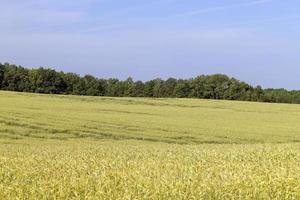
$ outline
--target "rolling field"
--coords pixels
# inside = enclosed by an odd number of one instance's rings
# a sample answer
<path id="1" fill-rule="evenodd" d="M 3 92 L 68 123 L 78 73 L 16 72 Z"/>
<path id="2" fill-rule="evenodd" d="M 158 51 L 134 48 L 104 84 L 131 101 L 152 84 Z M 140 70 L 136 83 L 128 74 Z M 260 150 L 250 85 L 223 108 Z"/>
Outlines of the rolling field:
<path id="1" fill-rule="evenodd" d="M 250 103 L 248 102 L 214 101 L 190 99 L 157 99 L 63 96 L 0 92 L 0 199 L 300 199 L 300 105 Z"/>

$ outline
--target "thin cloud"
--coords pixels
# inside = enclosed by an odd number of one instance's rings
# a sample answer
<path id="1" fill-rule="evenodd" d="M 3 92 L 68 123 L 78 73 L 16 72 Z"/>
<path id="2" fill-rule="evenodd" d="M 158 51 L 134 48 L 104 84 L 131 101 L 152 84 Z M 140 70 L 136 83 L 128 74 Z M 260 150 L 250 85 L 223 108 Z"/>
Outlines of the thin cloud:
<path id="1" fill-rule="evenodd" d="M 108 17 L 114 16 L 118 16 L 130 13 L 131 12 L 137 11 L 141 10 L 146 9 L 152 6 L 158 6 L 162 4 L 169 4 L 175 1 L 176 0 L 157 0 L 155 1 L 154 1 L 146 3 L 131 4 L 130 6 L 110 11 L 108 15 L 100 16 L 99 15 L 98 19 L 102 19 Z"/>
<path id="2" fill-rule="evenodd" d="M 208 13 L 220 11 L 235 8 L 245 7 L 248 6 L 255 5 L 267 3 L 273 1 L 271 0 L 257 0 L 253 1 L 244 3 L 228 5 L 224 6 L 219 6 L 208 8 L 201 9 L 187 12 L 172 16 L 173 17 L 185 17 L 198 15 Z"/>

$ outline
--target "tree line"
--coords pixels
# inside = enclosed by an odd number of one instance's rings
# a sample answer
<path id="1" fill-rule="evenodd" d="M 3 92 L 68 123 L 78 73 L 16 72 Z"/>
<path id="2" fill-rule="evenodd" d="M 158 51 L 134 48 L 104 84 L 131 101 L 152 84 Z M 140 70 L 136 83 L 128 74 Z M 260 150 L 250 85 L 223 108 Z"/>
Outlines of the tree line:
<path id="1" fill-rule="evenodd" d="M 226 100 L 254 101 L 259 102 L 286 103 L 300 103 L 300 91 L 289 91 L 285 89 L 264 89 L 260 86 L 254 87 L 246 83 L 222 74 L 206 75 L 202 75 L 189 79 L 179 79 L 171 78 L 164 80 L 159 78 L 147 81 L 135 81 L 131 78 L 124 80 L 120 80 L 115 78 L 105 79 L 97 78 L 91 75 L 80 76 L 74 73 L 58 72 L 52 69 L 46 68 L 30 69 L 19 66 L 13 65 L 7 63 L 3 64 L 0 63 L 0 89 L 11 91 L 26 92 L 52 94 L 65 94 L 76 95 L 99 96 L 126 97 L 142 97 L 165 98 L 170 98 L 174 97 L 181 98 L 221 99 Z"/>

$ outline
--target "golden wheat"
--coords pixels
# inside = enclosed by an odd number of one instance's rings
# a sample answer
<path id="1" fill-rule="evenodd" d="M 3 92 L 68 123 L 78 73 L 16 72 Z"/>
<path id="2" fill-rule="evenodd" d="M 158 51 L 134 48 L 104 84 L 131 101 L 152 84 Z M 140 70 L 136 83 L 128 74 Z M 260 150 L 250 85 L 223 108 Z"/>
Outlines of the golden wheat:
<path id="1" fill-rule="evenodd" d="M 0 92 L 0 199 L 203 199 L 300 199 L 300 147 L 297 142 L 300 141 L 300 106 L 296 105 L 250 103 L 244 102 L 214 101 L 183 99 L 110 98 L 43 95 Z"/>
<path id="2" fill-rule="evenodd" d="M 4 199 L 300 199 L 300 194 L 300 151 L 296 145 L 279 144 L 273 145 L 204 145 L 197 146 L 164 144 L 156 144 L 145 142 L 114 142 L 110 141 L 94 142 L 82 140 L 81 144 L 76 141 L 47 142 L 43 141 L 24 141 L 16 143 L 2 144 L 0 150 L 0 196 Z"/>

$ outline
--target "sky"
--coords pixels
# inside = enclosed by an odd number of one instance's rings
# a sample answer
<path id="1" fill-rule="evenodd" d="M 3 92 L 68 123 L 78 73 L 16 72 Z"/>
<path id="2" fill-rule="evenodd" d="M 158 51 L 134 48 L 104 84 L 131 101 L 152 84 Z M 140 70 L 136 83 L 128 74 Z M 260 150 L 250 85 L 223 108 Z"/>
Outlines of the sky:
<path id="1" fill-rule="evenodd" d="M 90 74 L 103 78 L 114 77 L 124 79 L 130 76 L 137 80 L 147 80 L 159 77 L 165 79 L 169 77 L 182 78 L 190 78 L 202 74 L 223 73 L 247 82 L 253 85 L 260 85 L 265 88 L 272 87 L 277 88 L 300 89 L 300 0 L 294 0 L 38 0 L 0 0 L 0 62 L 7 62 L 28 67 L 47 67 L 68 72 L 75 72 L 82 75 Z"/>

